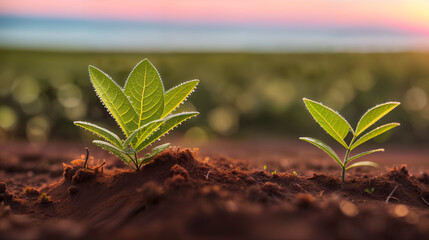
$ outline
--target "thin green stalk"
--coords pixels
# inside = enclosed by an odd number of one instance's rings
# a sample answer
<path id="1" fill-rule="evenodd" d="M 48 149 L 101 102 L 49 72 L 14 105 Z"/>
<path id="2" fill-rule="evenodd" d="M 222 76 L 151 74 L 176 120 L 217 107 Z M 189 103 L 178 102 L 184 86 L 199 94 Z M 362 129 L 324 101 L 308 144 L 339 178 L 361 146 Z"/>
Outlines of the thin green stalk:
<path id="1" fill-rule="evenodd" d="M 345 157 L 343 162 L 342 173 L 342 182 L 344 182 L 345 178 L 346 163 L 347 165 L 349 155 L 351 151 L 350 149 L 356 138 L 356 137 L 355 133 L 346 151 Z"/>
<path id="2" fill-rule="evenodd" d="M 131 162 L 133 162 L 136 168 L 135 169 L 135 170 L 139 170 L 137 168 L 137 164 L 135 160 L 128 154 L 125 155 L 129 157 L 127 158 L 130 158 Z"/>
<path id="3" fill-rule="evenodd" d="M 139 171 L 141 166 L 138 162 L 138 159 L 136 151 L 135 153 L 134 151 L 134 155 L 136 163 L 137 171 Z"/>

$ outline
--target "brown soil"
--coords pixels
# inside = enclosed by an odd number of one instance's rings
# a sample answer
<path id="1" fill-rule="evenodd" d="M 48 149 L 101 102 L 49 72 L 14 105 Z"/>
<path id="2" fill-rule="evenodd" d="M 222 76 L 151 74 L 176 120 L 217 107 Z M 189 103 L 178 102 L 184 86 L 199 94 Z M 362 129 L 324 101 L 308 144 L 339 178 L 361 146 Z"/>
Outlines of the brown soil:
<path id="1" fill-rule="evenodd" d="M 366 239 L 429 239 L 429 200 L 428 151 L 393 147 L 392 153 L 380 154 L 381 169 L 375 170 L 363 168 L 348 172 L 344 184 L 339 177 L 339 171 L 334 162 L 315 149 L 302 143 L 266 142 L 230 143 L 220 142 L 202 146 L 200 151 L 174 148 L 164 152 L 139 172 L 132 171 L 115 158 L 93 148 L 97 161 L 92 160 L 87 168 L 83 168 L 83 160 L 71 161 L 84 152 L 81 144 L 53 144 L 39 146 L 17 143 L 0 146 L 0 239 Z M 409 163 L 408 167 L 399 163 Z M 46 198 L 40 197 L 45 192 Z M 407 159 L 400 162 L 396 159 Z M 262 169 L 267 164 L 267 170 Z M 104 158 L 107 164 L 103 165 Z"/>

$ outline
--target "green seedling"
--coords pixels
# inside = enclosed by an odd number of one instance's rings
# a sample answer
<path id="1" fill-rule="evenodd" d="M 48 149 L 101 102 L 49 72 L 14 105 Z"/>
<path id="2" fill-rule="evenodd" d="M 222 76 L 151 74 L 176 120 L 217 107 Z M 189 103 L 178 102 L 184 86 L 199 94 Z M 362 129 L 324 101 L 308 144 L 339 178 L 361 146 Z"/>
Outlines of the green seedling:
<path id="1" fill-rule="evenodd" d="M 270 172 L 272 175 L 277 174 L 277 170 L 273 171 Z M 267 169 L 267 167 L 265 164 L 263 168 L 266 172 Z"/>
<path id="2" fill-rule="evenodd" d="M 184 121 L 199 114 L 198 112 L 186 112 L 171 114 L 189 95 L 195 88 L 200 80 L 191 80 L 173 88 L 165 92 L 163 84 L 157 71 L 153 65 L 146 59 L 136 65 L 130 74 L 123 89 L 119 86 L 105 73 L 93 66 L 89 66 L 89 72 L 91 81 L 97 95 L 112 116 L 116 121 L 125 136 L 123 140 L 111 131 L 92 123 L 80 121 L 75 121 L 74 124 L 94 133 L 107 141 L 94 140 L 93 143 L 115 155 L 122 160 L 128 165 L 137 171 L 144 165 L 148 163 L 160 153 L 169 147 L 169 143 L 163 144 L 153 148 L 151 152 L 140 158 L 137 154 Z"/>
<path id="3" fill-rule="evenodd" d="M 299 174 L 295 171 L 291 172 L 293 173 L 293 175 L 297 176 Z"/>
<path id="4" fill-rule="evenodd" d="M 39 198 L 41 204 L 46 204 L 51 203 L 51 200 L 50 195 L 49 197 L 46 193 L 42 193 Z"/>
<path id="5" fill-rule="evenodd" d="M 364 190 L 366 193 L 371 194 L 373 193 L 375 189 L 373 188 L 375 187 L 373 187 L 369 189 L 367 188 Z"/>
<path id="6" fill-rule="evenodd" d="M 363 135 L 362 135 L 367 129 L 400 104 L 399 102 L 389 102 L 378 105 L 368 110 L 360 119 L 355 130 L 351 126 L 343 117 L 333 110 L 323 104 L 304 98 L 303 100 L 308 110 L 315 120 L 323 129 L 346 149 L 345 157 L 342 162 L 333 149 L 323 142 L 317 139 L 306 137 L 301 137 L 300 139 L 308 142 L 323 150 L 341 166 L 342 170 L 342 180 L 344 183 L 345 174 L 346 170 L 356 167 L 365 166 L 378 167 L 378 164 L 370 161 L 361 161 L 349 165 L 352 161 L 369 154 L 384 151 L 384 149 L 377 149 L 360 153 L 350 157 L 350 152 L 358 146 L 379 135 L 387 131 L 400 125 L 399 123 L 389 123 L 376 128 Z M 353 135 L 349 144 L 346 144 L 345 139 L 350 131 L 351 131 Z"/>
<path id="7" fill-rule="evenodd" d="M 27 195 L 38 195 L 40 194 L 38 190 L 32 187 L 27 187 L 24 189 L 24 193 Z"/>

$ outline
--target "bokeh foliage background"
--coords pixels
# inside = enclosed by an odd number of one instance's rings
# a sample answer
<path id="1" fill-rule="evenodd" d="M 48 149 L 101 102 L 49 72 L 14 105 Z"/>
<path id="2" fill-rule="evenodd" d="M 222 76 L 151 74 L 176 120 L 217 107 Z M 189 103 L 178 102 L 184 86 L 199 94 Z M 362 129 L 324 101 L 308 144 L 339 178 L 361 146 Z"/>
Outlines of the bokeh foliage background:
<path id="1" fill-rule="evenodd" d="M 147 58 L 156 66 L 162 77 L 166 90 L 182 82 L 197 78 L 201 80 L 197 90 L 181 108 L 186 110 L 197 109 L 201 115 L 185 123 L 185 127 L 175 130 L 184 134 L 185 138 L 201 141 L 218 137 L 252 138 L 267 137 L 293 137 L 319 133 L 319 129 L 305 109 L 301 99 L 305 97 L 319 101 L 339 111 L 354 126 L 365 111 L 376 104 L 395 100 L 404 103 L 382 122 L 397 121 L 403 125 L 393 131 L 393 142 L 412 144 L 429 142 L 429 53 L 376 53 L 370 54 L 346 53 L 294 54 L 220 53 L 129 53 L 49 52 L 0 50 L 0 141 L 27 139 L 32 142 L 42 142 L 56 140 L 77 140 L 89 137 L 72 124 L 72 120 L 91 120 L 113 129 L 114 122 L 95 95 L 88 76 L 88 65 L 94 65 L 109 74 L 122 87 L 130 71 L 140 60 Z M 388 133 L 377 140 L 384 141 L 392 136 Z"/>

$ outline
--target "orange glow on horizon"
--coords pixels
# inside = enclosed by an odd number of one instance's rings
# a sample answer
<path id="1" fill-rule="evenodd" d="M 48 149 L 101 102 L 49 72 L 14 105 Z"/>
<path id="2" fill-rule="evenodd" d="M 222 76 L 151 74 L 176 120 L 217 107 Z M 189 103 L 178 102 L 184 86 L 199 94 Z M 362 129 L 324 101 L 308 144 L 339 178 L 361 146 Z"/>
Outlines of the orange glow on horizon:
<path id="1" fill-rule="evenodd" d="M 14 14 L 28 16 L 35 16 L 108 19 L 141 20 L 194 22 L 209 22 L 279 24 L 335 25 L 358 26 L 380 26 L 429 34 L 429 1 L 421 0 L 316 0 L 299 1 L 283 0 L 220 0 L 216 1 L 190 0 L 175 1 L 171 0 L 146 1 L 126 0 L 117 1 L 113 0 L 86 0 L 64 1 L 41 0 L 37 1 L 31 0 L 16 0 L 12 1 L 1 1 L 0 6 L 0 14 Z"/>

